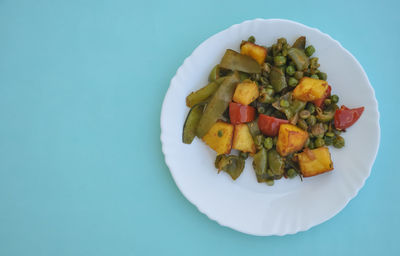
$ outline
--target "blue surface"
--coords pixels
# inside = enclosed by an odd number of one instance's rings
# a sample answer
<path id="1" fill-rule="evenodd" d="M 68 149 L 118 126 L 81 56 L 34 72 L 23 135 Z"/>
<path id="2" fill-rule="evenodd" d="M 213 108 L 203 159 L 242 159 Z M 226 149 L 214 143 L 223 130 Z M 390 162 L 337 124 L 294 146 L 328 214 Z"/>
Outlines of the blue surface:
<path id="1" fill-rule="evenodd" d="M 395 1 L 328 1 L 258 1 L 250 5 L 242 1 L 198 1 L 190 3 L 182 1 L 23 1 L 0 0 L 0 255 L 200 255 L 399 255 L 400 204 L 398 193 L 400 174 L 395 163 L 399 141 L 398 128 L 399 86 L 400 4 Z M 308 231 L 283 237 L 255 237 L 239 233 L 209 220 L 184 198 L 174 183 L 161 153 L 159 120 L 162 101 L 171 79 L 182 62 L 203 40 L 233 24 L 258 17 L 291 19 L 319 29 L 341 42 L 363 65 L 376 92 L 381 116 L 381 146 L 371 175 L 357 197 L 336 217 Z"/>

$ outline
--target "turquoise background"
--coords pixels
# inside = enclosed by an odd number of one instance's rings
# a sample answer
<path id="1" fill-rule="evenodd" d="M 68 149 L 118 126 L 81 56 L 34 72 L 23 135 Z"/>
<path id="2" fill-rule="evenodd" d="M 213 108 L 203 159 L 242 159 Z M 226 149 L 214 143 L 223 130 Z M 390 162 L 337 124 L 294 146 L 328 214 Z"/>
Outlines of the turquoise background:
<path id="1" fill-rule="evenodd" d="M 400 174 L 394 164 L 399 142 L 398 127 L 399 90 L 400 3 L 395 1 L 255 1 L 251 4 L 244 1 L 99 1 L 22 1 L 0 0 L 0 256 L 23 255 L 243 255 L 399 255 L 400 204 L 398 195 Z M 321 30 L 341 42 L 362 64 L 376 92 L 381 116 L 381 145 L 371 176 L 356 198 L 334 218 L 308 231 L 282 237 L 253 237 L 222 227 L 202 214 L 182 196 L 165 165 L 159 138 L 161 105 L 171 79 L 182 62 L 203 41 L 212 35 L 234 24 L 253 18 L 281 18 L 290 19 Z"/>

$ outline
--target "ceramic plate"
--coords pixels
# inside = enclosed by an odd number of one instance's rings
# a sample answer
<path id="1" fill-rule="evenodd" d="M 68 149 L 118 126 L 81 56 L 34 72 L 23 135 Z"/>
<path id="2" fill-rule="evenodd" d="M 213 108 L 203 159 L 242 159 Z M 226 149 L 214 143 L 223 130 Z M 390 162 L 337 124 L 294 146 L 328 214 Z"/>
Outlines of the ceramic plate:
<path id="1" fill-rule="evenodd" d="M 370 172 L 378 150 L 380 134 L 378 107 L 374 92 L 362 67 L 356 59 L 334 39 L 316 29 L 288 20 L 268 19 L 270 20 L 256 19 L 238 24 L 214 35 L 199 45 L 178 70 L 171 82 L 163 103 L 161 117 L 161 134 L 162 148 L 166 162 L 177 185 L 186 198 L 211 219 L 216 221 L 220 224 L 245 233 L 262 236 L 291 234 L 306 230 L 331 218 L 344 208 L 363 186 Z M 340 150 L 330 147 L 334 168 L 332 172 L 309 178 L 305 178 L 303 182 L 299 179 L 281 179 L 272 186 L 257 183 L 250 157 L 246 162 L 246 166 L 241 176 L 235 182 L 225 173 L 218 174 L 213 164 L 217 154 L 196 137 L 191 145 L 182 144 L 182 128 L 189 109 L 185 106 L 185 96 L 207 84 L 208 75 L 213 66 L 218 63 L 227 48 L 239 50 L 240 41 L 246 39 L 253 34 L 260 45 L 271 45 L 280 37 L 286 37 L 289 43 L 302 35 L 306 36 L 308 43 L 314 45 L 316 49 L 315 56 L 319 57 L 320 69 L 328 74 L 328 81 L 333 89 L 333 93 L 339 95 L 340 103 L 350 108 L 364 106 L 365 110 L 358 122 L 343 135 L 346 141 L 346 146 Z"/>

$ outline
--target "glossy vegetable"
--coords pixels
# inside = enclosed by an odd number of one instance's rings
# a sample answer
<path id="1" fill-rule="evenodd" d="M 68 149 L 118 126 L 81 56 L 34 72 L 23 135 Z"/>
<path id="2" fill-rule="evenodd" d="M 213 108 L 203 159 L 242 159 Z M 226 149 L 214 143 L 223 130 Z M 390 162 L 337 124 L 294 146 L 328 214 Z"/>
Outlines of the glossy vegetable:
<path id="1" fill-rule="evenodd" d="M 246 55 L 251 57 L 255 60 L 261 65 L 263 64 L 267 55 L 267 49 L 261 46 L 255 44 L 251 42 L 246 42 L 242 44 L 240 48 L 241 54 Z"/>
<path id="2" fill-rule="evenodd" d="M 286 124 L 290 121 L 286 120 L 280 119 L 270 116 L 264 115 L 265 114 L 261 114 L 259 115 L 258 126 L 259 128 L 262 133 L 268 136 L 274 136 L 278 135 L 279 129 L 282 124 Z"/>
<path id="3" fill-rule="evenodd" d="M 305 101 L 314 101 L 323 98 L 325 94 L 328 87 L 328 86 L 327 82 L 322 80 L 310 78 L 308 77 L 303 77 L 300 81 L 299 83 L 293 91 L 293 97 L 300 100 Z"/>
<path id="4" fill-rule="evenodd" d="M 248 106 L 233 102 L 232 101 L 229 105 L 229 112 L 230 120 L 232 124 L 238 124 L 250 122 L 254 120 L 255 114 L 255 108 L 251 106 Z"/>
<path id="5" fill-rule="evenodd" d="M 218 120 L 211 128 L 203 137 L 203 141 L 214 150 L 219 154 L 229 154 L 231 150 L 232 145 L 232 141 L 234 129 L 234 126 L 231 124 L 219 121 Z"/>
<path id="6" fill-rule="evenodd" d="M 304 177 L 309 177 L 317 175 L 328 171 L 333 170 L 333 165 L 328 147 L 321 147 L 316 149 L 311 150 L 306 148 L 302 153 L 298 154 L 298 159 L 301 172 Z"/>
<path id="7" fill-rule="evenodd" d="M 294 47 L 293 47 L 288 50 L 288 55 L 290 58 L 295 64 L 298 71 L 302 71 L 307 70 L 310 64 L 309 58 L 305 55 L 304 51 Z"/>
<path id="8" fill-rule="evenodd" d="M 195 138 L 196 132 L 197 127 L 203 112 L 204 106 L 203 104 L 197 104 L 190 110 L 184 124 L 182 139 L 183 143 L 187 144 L 191 144 L 194 138 Z"/>
<path id="9" fill-rule="evenodd" d="M 220 155 L 216 157 L 215 166 L 218 170 L 218 172 L 223 171 L 224 171 L 230 175 L 233 180 L 235 180 L 239 177 L 243 170 L 245 165 L 245 161 L 241 158 L 237 156 L 233 155 Z"/>
<path id="10" fill-rule="evenodd" d="M 340 109 L 336 110 L 334 117 L 334 122 L 335 128 L 339 130 L 343 130 L 350 127 L 351 126 L 359 119 L 362 114 L 364 110 L 364 107 L 350 109 L 343 105 L 342 105 Z"/>
<path id="11" fill-rule="evenodd" d="M 259 183 L 264 182 L 269 178 L 270 178 L 267 173 L 268 163 L 267 150 L 263 148 L 255 154 L 253 158 L 253 164 L 252 164 L 256 174 L 257 180 Z"/>
<path id="12" fill-rule="evenodd" d="M 222 115 L 227 108 L 232 99 L 233 94 L 236 86 L 239 81 L 238 74 L 234 72 L 234 74 L 226 78 L 212 97 L 210 101 L 207 105 L 201 118 L 198 125 L 197 132 L 197 136 L 201 138 L 204 136 Z"/>
<path id="13" fill-rule="evenodd" d="M 256 153 L 256 148 L 248 127 L 246 124 L 239 124 L 235 126 L 233 138 L 232 148 L 235 149 L 239 150 L 243 152 L 248 152 L 252 154 Z"/>
<path id="14" fill-rule="evenodd" d="M 259 63 L 257 61 L 250 57 L 239 53 L 229 49 L 227 49 L 220 63 L 220 67 L 223 68 L 231 70 L 235 70 L 244 72 L 249 73 L 261 73 L 261 67 Z"/>
<path id="15" fill-rule="evenodd" d="M 233 96 L 233 101 L 234 101 L 243 105 L 247 105 L 254 101 L 254 100 L 258 98 L 259 94 L 259 92 L 258 87 L 256 83 L 250 80 L 245 80 L 237 85 L 236 89 Z"/>
<path id="16" fill-rule="evenodd" d="M 286 79 L 284 74 L 282 70 L 279 68 L 274 66 L 274 67 L 271 68 L 270 77 L 270 81 L 272 86 L 275 91 L 275 92 L 279 92 L 283 90 L 283 89 L 287 87 Z"/>
<path id="17" fill-rule="evenodd" d="M 305 131 L 296 126 L 289 124 L 282 124 L 279 129 L 278 142 L 277 140 L 276 148 L 278 153 L 282 156 L 287 156 L 287 155 L 295 152 L 301 150 L 304 146 L 304 145 L 308 138 L 308 133 Z"/>
<path id="18" fill-rule="evenodd" d="M 189 94 L 186 98 L 186 105 L 191 108 L 195 105 L 206 101 L 210 96 L 214 94 L 219 87 L 222 82 L 224 81 L 225 77 L 221 77 L 215 81 L 211 82 L 202 88 L 196 91 Z"/>

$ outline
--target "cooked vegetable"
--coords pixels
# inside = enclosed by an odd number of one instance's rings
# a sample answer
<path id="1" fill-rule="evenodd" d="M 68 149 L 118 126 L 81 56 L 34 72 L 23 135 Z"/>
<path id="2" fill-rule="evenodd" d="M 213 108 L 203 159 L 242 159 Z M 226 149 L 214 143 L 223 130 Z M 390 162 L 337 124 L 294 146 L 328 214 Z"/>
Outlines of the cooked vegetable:
<path id="1" fill-rule="evenodd" d="M 206 134 L 215 123 L 219 119 L 220 119 L 222 115 L 227 108 L 232 99 L 233 94 L 236 86 L 239 81 L 238 74 L 234 72 L 234 74 L 226 78 L 220 86 L 212 97 L 210 101 L 207 105 L 201 118 L 198 125 L 197 132 L 197 136 L 201 138 Z"/>
<path id="2" fill-rule="evenodd" d="M 270 76 L 270 81 L 273 88 L 276 92 L 280 92 L 281 91 L 285 88 L 287 87 L 286 80 L 283 72 L 280 68 L 276 67 L 272 67 L 271 69 Z"/>
<path id="3" fill-rule="evenodd" d="M 274 64 L 277 66 L 281 66 L 285 64 L 286 62 L 286 57 L 282 56 L 275 56 L 274 59 Z"/>
<path id="4" fill-rule="evenodd" d="M 323 96 L 319 99 L 314 100 L 313 102 L 316 107 L 322 107 L 323 104 L 325 99 L 326 99 L 330 96 L 331 92 L 331 86 L 328 85 L 328 87 L 325 92 Z"/>
<path id="5" fill-rule="evenodd" d="M 215 65 L 211 72 L 210 72 L 208 80 L 210 81 L 208 82 L 212 82 L 216 80 L 220 77 L 220 68 L 218 64 L 216 65 Z"/>
<path id="6" fill-rule="evenodd" d="M 302 36 L 298 38 L 297 39 L 292 46 L 292 47 L 297 48 L 303 50 L 305 49 L 306 39 L 306 37 Z"/>
<path id="7" fill-rule="evenodd" d="M 290 65 L 288 66 L 287 66 L 286 70 L 286 74 L 292 76 L 294 75 L 296 71 L 294 67 L 295 66 Z"/>
<path id="8" fill-rule="evenodd" d="M 315 50 L 315 48 L 311 45 L 309 46 L 306 48 L 305 47 L 305 52 L 306 56 L 310 57 L 311 56 L 314 54 Z"/>
<path id="9" fill-rule="evenodd" d="M 301 172 L 304 177 L 309 177 L 317 175 L 328 171 L 333 170 L 333 165 L 328 147 L 321 147 L 313 150 L 305 149 L 303 153 L 298 154 L 298 159 Z"/>
<path id="10" fill-rule="evenodd" d="M 335 114 L 336 108 L 328 109 L 324 111 L 321 109 L 317 107 L 316 109 L 317 113 L 316 117 L 318 121 L 324 122 L 328 122 L 332 120 L 333 119 Z"/>
<path id="11" fill-rule="evenodd" d="M 231 70 L 235 70 L 244 72 L 249 73 L 261 73 L 261 67 L 259 63 L 257 61 L 250 57 L 239 53 L 229 49 L 227 49 L 220 63 L 220 67 L 223 68 Z"/>
<path id="12" fill-rule="evenodd" d="M 230 175 L 233 180 L 235 180 L 239 177 L 242 172 L 244 168 L 245 163 L 243 159 L 237 156 L 231 155 L 218 155 L 215 162 L 215 166 L 218 170 L 218 172 L 223 171 L 224 171 Z"/>
<path id="13" fill-rule="evenodd" d="M 359 119 L 362 114 L 364 110 L 364 107 L 350 109 L 343 105 L 342 105 L 340 109 L 336 110 L 335 114 L 334 115 L 334 122 L 335 128 L 339 130 L 343 130 L 350 127 L 351 126 Z"/>
<path id="14" fill-rule="evenodd" d="M 333 140 L 333 146 L 336 148 L 341 148 L 345 145 L 345 141 L 344 138 L 340 136 L 336 136 Z"/>
<path id="15" fill-rule="evenodd" d="M 219 154 L 229 154 L 231 150 L 232 145 L 232 141 L 234 129 L 234 126 L 231 124 L 219 121 L 218 120 L 211 128 L 203 138 L 203 141 L 214 150 Z"/>
<path id="16" fill-rule="evenodd" d="M 305 77 L 300 80 L 300 82 L 293 91 L 293 97 L 300 100 L 305 101 L 314 101 L 323 98 L 328 87 L 328 85 L 326 81 L 311 78 L 307 77 Z"/>
<path id="17" fill-rule="evenodd" d="M 268 136 L 274 136 L 278 135 L 279 129 L 282 124 L 287 124 L 288 122 L 288 120 L 279 119 L 271 116 L 263 115 L 265 114 L 261 114 L 259 115 L 258 126 L 259 128 L 262 133 Z"/>
<path id="18" fill-rule="evenodd" d="M 231 102 L 229 105 L 229 112 L 230 120 L 232 124 L 238 124 L 250 122 L 254 120 L 255 114 L 256 109 L 254 107 L 240 104 L 239 103 Z"/>
<path id="19" fill-rule="evenodd" d="M 292 120 L 292 118 L 296 116 L 299 112 L 305 108 L 306 104 L 306 102 L 295 99 L 293 99 L 292 95 L 293 94 L 289 92 L 279 98 L 279 100 L 272 104 L 273 107 L 285 114 L 285 115 L 288 120 Z"/>
<path id="20" fill-rule="evenodd" d="M 290 58 L 295 64 L 298 71 L 302 71 L 307 70 L 310 64 L 310 62 L 309 58 L 305 55 L 304 51 L 294 47 L 293 47 L 288 50 L 288 55 Z"/>
<path id="21" fill-rule="evenodd" d="M 284 171 L 285 162 L 283 158 L 278 154 L 277 150 L 273 149 L 272 149 L 268 151 L 268 161 L 269 167 L 272 171 L 274 178 L 278 179 L 283 175 Z"/>
<path id="22" fill-rule="evenodd" d="M 280 124 L 278 139 L 276 146 L 277 152 L 282 156 L 286 156 L 289 154 L 293 153 L 302 149 L 304 145 L 308 138 L 308 133 L 305 131 L 301 129 L 296 126 L 289 124 L 282 124 L 281 126 Z"/>
<path id="23" fill-rule="evenodd" d="M 183 143 L 187 144 L 191 144 L 194 138 L 195 138 L 196 132 L 197 127 L 203 112 L 204 105 L 202 104 L 197 104 L 190 110 L 188 115 L 185 121 L 183 131 L 182 139 Z"/>
<path id="24" fill-rule="evenodd" d="M 189 94 L 186 98 L 186 105 L 191 108 L 192 107 L 197 104 L 204 102 L 213 94 L 214 94 L 219 87 L 222 82 L 224 81 L 225 77 L 221 77 L 215 81 L 209 83 L 209 84 L 202 88 L 196 91 Z"/>
<path id="25" fill-rule="evenodd" d="M 252 57 L 255 60 L 261 65 L 263 64 L 267 55 L 267 49 L 261 46 L 255 44 L 251 42 L 245 42 L 241 45 L 240 49 L 241 54 Z"/>
<path id="26" fill-rule="evenodd" d="M 243 105 L 248 105 L 256 99 L 258 98 L 259 94 L 259 92 L 258 87 L 256 83 L 250 80 L 245 80 L 237 85 L 236 89 L 233 96 L 233 101 L 234 101 Z"/>
<path id="27" fill-rule="evenodd" d="M 239 150 L 243 152 L 248 152 L 252 154 L 256 153 L 256 150 L 254 142 L 249 130 L 248 126 L 245 124 L 237 124 L 239 125 L 235 125 L 232 148 L 235 149 Z"/>
<path id="28" fill-rule="evenodd" d="M 255 154 L 253 158 L 253 164 L 252 164 L 256 174 L 257 180 L 259 183 L 264 182 L 268 179 L 270 178 L 267 173 L 268 162 L 267 151 L 267 150 L 263 148 Z"/>
<path id="29" fill-rule="evenodd" d="M 256 119 L 249 123 L 247 123 L 248 127 L 249 127 L 249 131 L 253 138 L 253 140 L 256 136 L 261 134 L 261 132 L 258 125 L 258 119 Z"/>

